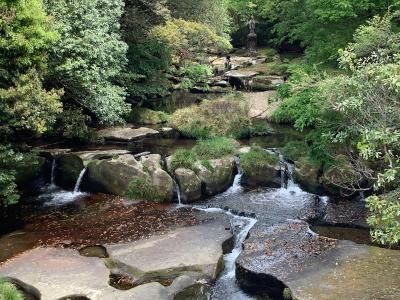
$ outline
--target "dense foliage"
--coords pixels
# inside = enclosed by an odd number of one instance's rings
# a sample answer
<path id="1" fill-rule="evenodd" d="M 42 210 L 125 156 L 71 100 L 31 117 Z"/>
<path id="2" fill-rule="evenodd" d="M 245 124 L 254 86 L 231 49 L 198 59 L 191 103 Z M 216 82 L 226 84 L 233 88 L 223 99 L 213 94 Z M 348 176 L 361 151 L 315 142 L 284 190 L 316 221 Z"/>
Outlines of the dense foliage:
<path id="1" fill-rule="evenodd" d="M 355 31 L 353 41 L 344 49 L 339 51 L 340 55 L 339 62 L 344 72 L 331 74 L 302 66 L 293 68 L 291 78 L 285 86 L 280 88 L 280 96 L 286 100 L 274 114 L 275 121 L 293 123 L 300 131 L 307 127 L 312 129 L 308 137 L 310 145 L 310 155 L 325 162 L 326 176 L 330 181 L 349 193 L 360 191 L 380 193 L 389 191 L 399 186 L 399 171 L 400 135 L 398 121 L 400 117 L 399 86 L 400 79 L 399 48 L 400 34 L 393 30 L 393 15 L 388 14 L 382 17 L 376 16 Z M 397 214 L 396 203 L 375 196 L 367 199 L 373 215 L 369 221 L 376 227 L 372 237 L 383 243 L 399 243 L 393 230 L 397 223 L 393 223 L 393 213 Z"/>
<path id="2" fill-rule="evenodd" d="M 17 135 L 22 133 L 39 134 L 46 132 L 51 128 L 55 121 L 57 114 L 61 112 L 62 106 L 59 100 L 63 90 L 48 90 L 43 87 L 43 76 L 46 72 L 48 53 L 51 46 L 58 38 L 58 34 L 52 27 L 52 23 L 45 13 L 40 0 L 30 0 L 28 1 L 4 1 L 0 3 L 0 33 L 0 91 L 0 207 L 17 202 L 19 197 L 15 183 L 18 167 L 24 160 L 24 155 L 8 144 L 17 139 Z"/>
<path id="3" fill-rule="evenodd" d="M 50 13 L 54 16 L 56 27 L 61 37 L 51 50 L 51 70 L 50 79 L 52 84 L 64 88 L 65 92 L 65 101 L 72 101 L 86 109 L 97 118 L 100 123 L 111 124 L 122 122 L 122 116 L 127 112 L 129 107 L 124 100 L 126 95 L 125 89 L 114 82 L 116 77 L 121 73 L 127 62 L 126 56 L 127 44 L 121 40 L 119 20 L 123 12 L 123 0 L 97 0 L 93 1 L 77 0 L 72 1 L 58 0 L 56 1 L 48 1 L 47 6 Z"/>

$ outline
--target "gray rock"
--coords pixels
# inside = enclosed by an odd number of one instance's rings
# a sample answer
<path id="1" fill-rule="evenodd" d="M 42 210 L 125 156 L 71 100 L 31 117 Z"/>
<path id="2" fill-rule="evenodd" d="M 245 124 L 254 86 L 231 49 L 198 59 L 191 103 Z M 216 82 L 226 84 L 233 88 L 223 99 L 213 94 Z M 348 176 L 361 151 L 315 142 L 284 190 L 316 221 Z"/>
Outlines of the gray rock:
<path id="1" fill-rule="evenodd" d="M 81 172 L 84 168 L 83 160 L 77 155 L 73 154 L 67 154 L 61 156 L 56 159 L 55 178 L 55 183 L 62 188 L 70 190 L 73 189 L 79 176 Z"/>
<path id="2" fill-rule="evenodd" d="M 202 197 L 202 186 L 201 181 L 198 177 L 194 171 L 187 169 L 180 168 L 175 171 L 175 176 L 178 184 L 180 188 L 181 198 L 182 203 L 191 203 L 201 199 Z"/>
<path id="3" fill-rule="evenodd" d="M 248 186 L 254 187 L 258 186 L 273 187 L 277 188 L 281 187 L 281 169 L 279 163 L 278 164 L 257 167 L 256 169 L 250 170 L 245 170 L 242 179 L 242 183 Z"/>
<path id="4" fill-rule="evenodd" d="M 85 188 L 92 192 L 103 192 L 118 195 L 123 195 L 132 180 L 139 179 L 149 180 L 150 176 L 143 170 L 143 166 L 138 162 L 135 159 L 132 155 L 123 155 L 112 159 L 92 161 L 87 168 L 87 179 L 85 182 Z"/>
<path id="5" fill-rule="evenodd" d="M 104 129 L 98 132 L 99 136 L 103 138 L 108 141 L 129 142 L 135 140 L 141 139 L 147 137 L 154 137 L 159 135 L 159 132 L 153 129 L 148 128 L 144 127 L 137 128 L 123 127 L 114 127 L 110 128 Z"/>
<path id="6" fill-rule="evenodd" d="M 167 172 L 160 168 L 158 168 L 151 172 L 151 181 L 153 186 L 160 194 L 164 195 L 164 200 L 167 201 L 171 201 L 173 200 L 174 190 L 174 182 L 170 175 Z"/>
<path id="7" fill-rule="evenodd" d="M 293 178 L 295 182 L 301 186 L 301 188 L 308 192 L 318 194 L 322 194 L 324 190 L 319 180 L 320 174 L 320 168 L 308 162 L 304 161 L 296 161 L 295 164 L 295 169 L 293 173 Z"/>
<path id="8" fill-rule="evenodd" d="M 223 192 L 228 189 L 232 182 L 234 177 L 234 173 L 236 169 L 236 166 L 234 157 L 225 158 L 213 160 L 209 160 L 211 168 L 210 170 L 204 166 L 199 162 L 196 165 L 198 169 L 198 176 L 204 186 L 204 192 L 205 196 L 211 196 Z"/>

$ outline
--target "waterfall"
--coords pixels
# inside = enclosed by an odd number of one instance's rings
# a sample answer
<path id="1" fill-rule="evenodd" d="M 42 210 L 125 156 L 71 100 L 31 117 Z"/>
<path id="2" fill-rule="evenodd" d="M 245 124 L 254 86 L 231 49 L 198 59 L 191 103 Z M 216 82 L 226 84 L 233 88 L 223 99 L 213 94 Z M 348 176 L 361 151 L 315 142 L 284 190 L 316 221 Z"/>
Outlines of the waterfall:
<path id="1" fill-rule="evenodd" d="M 181 205 L 181 197 L 180 188 L 178 184 L 176 184 L 176 189 L 178 200 L 178 204 Z"/>
<path id="2" fill-rule="evenodd" d="M 52 162 L 51 173 L 51 182 L 50 180 L 51 186 L 55 186 L 55 173 L 56 165 L 56 161 L 54 158 Z"/>
<path id="3" fill-rule="evenodd" d="M 78 193 L 80 190 L 80 186 L 82 182 L 84 176 L 86 172 L 86 168 L 84 168 L 80 173 L 78 178 L 76 184 L 75 183 L 74 193 Z"/>

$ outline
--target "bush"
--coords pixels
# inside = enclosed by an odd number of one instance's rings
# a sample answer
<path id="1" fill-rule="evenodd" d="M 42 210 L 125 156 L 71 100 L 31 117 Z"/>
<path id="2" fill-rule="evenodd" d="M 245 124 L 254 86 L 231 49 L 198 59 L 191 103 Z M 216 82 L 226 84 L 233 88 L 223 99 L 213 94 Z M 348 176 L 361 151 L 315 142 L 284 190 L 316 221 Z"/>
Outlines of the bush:
<path id="1" fill-rule="evenodd" d="M 147 200 L 151 201 L 162 202 L 165 198 L 165 194 L 160 191 L 156 188 L 153 185 L 149 180 L 143 179 L 138 179 L 131 181 L 127 190 L 124 194 L 124 196 L 130 198 L 130 199 L 141 200 Z"/>
<path id="2" fill-rule="evenodd" d="M 205 53 L 210 50 L 226 53 L 230 51 L 232 47 L 228 39 L 224 36 L 219 35 L 208 26 L 205 24 L 179 19 L 173 19 L 168 21 L 163 25 L 156 26 L 152 29 L 151 36 L 158 40 L 167 44 L 172 49 L 175 54 L 175 58 L 178 62 L 182 59 L 189 59 L 200 53 Z"/>
<path id="3" fill-rule="evenodd" d="M 181 82 L 178 87 L 184 90 L 188 90 L 196 86 L 197 86 L 206 91 L 209 89 L 208 83 L 208 79 L 214 74 L 210 66 L 202 64 L 194 63 L 186 60 L 179 68 L 173 71 L 173 75 L 175 75 L 181 78 Z"/>
<path id="4" fill-rule="evenodd" d="M 235 141 L 233 139 L 224 137 L 217 137 L 211 139 L 203 140 L 199 141 L 195 147 L 194 146 L 193 151 L 197 156 L 197 158 L 202 159 L 216 159 L 224 157 L 230 155 L 235 155 L 236 151 Z"/>
<path id="5" fill-rule="evenodd" d="M 88 143 L 95 142 L 99 140 L 95 130 L 88 125 L 91 123 L 91 119 L 87 114 L 86 116 L 81 108 L 72 108 L 70 107 L 63 112 L 58 119 L 56 123 L 55 130 L 52 134 L 70 141 Z"/>
<path id="6" fill-rule="evenodd" d="M 195 165 L 197 160 L 196 154 L 191 150 L 183 149 L 179 149 L 172 155 L 171 164 L 171 172 L 173 172 L 177 169 L 180 168 L 184 168 L 193 170 L 197 170 Z"/>
<path id="7" fill-rule="evenodd" d="M 139 124 L 149 125 L 153 125 L 160 124 L 168 122 L 170 116 L 166 113 L 161 111 L 155 111 L 150 109 L 144 108 L 133 108 L 126 118 L 126 121 L 129 122 Z"/>
<path id="8" fill-rule="evenodd" d="M 292 161 L 298 161 L 302 158 L 307 157 L 309 156 L 309 152 L 310 150 L 306 143 L 301 141 L 292 141 L 288 143 L 282 148 L 282 155 L 286 158 L 284 159 L 288 159 Z"/>
<path id="9" fill-rule="evenodd" d="M 0 300 L 23 300 L 24 298 L 23 296 L 14 285 L 1 278 L 0 279 Z"/>
<path id="10" fill-rule="evenodd" d="M 367 207 L 371 210 L 371 215 L 368 219 L 368 224 L 372 226 L 371 236 L 373 240 L 383 245 L 389 245 L 391 246 L 400 244 L 400 189 L 381 196 L 372 196 L 367 199 Z"/>
<path id="11" fill-rule="evenodd" d="M 251 129 L 251 120 L 249 117 L 249 109 L 246 102 L 238 99 L 223 98 L 218 100 L 209 101 L 205 100 L 200 105 L 196 105 L 178 110 L 171 116 L 171 125 L 179 131 L 183 135 L 190 138 L 204 139 L 219 136 L 226 136 L 234 138 L 239 138 L 248 136 Z"/>
<path id="12" fill-rule="evenodd" d="M 273 165 L 276 165 L 279 161 L 278 157 L 274 154 L 270 153 L 259 147 L 252 147 L 250 151 L 246 153 L 240 155 L 240 165 L 244 173 L 250 174 L 259 169 Z"/>

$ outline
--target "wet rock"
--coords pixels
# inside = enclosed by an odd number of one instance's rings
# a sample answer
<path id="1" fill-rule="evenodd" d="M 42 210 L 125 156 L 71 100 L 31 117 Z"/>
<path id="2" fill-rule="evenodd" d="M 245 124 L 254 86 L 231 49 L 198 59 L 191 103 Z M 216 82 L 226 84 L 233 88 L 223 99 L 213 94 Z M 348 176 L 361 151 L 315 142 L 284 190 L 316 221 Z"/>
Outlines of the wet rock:
<path id="1" fill-rule="evenodd" d="M 400 299 L 400 251 L 385 249 L 363 245 L 356 244 L 346 241 L 339 241 L 336 247 L 329 252 L 323 259 L 307 266 L 303 271 L 289 279 L 286 283 L 290 288 L 294 298 L 299 300 L 318 299 L 325 300 L 348 299 Z"/>
<path id="2" fill-rule="evenodd" d="M 153 129 L 148 128 L 144 127 L 137 128 L 123 127 L 113 127 L 105 129 L 98 131 L 99 136 L 103 138 L 107 141 L 128 142 L 145 138 L 146 137 L 155 137 L 159 135 L 159 132 Z"/>
<path id="3" fill-rule="evenodd" d="M 318 223 L 322 225 L 335 226 L 351 227 L 366 228 L 370 228 L 366 221 L 370 213 L 368 209 L 365 206 L 365 202 L 356 200 L 342 199 L 336 200 L 332 199 L 327 202 L 324 216 L 322 220 Z"/>
<path id="4" fill-rule="evenodd" d="M 260 225 L 256 226 L 251 230 L 249 239 L 245 241 L 243 251 L 236 262 L 236 275 L 240 286 L 249 293 L 266 297 L 272 297 L 275 299 L 283 299 L 283 294 L 287 284 L 288 279 L 294 276 L 311 263 L 323 257 L 336 245 L 336 241 L 321 237 L 310 232 L 307 223 L 299 221 L 300 222 L 292 222 L 271 227 Z"/>
<path id="5" fill-rule="evenodd" d="M 236 166 L 234 157 L 229 157 L 231 158 L 226 158 L 214 160 L 209 160 L 211 168 L 207 168 L 198 162 L 196 165 L 198 169 L 198 176 L 202 183 L 204 187 L 204 195 L 209 196 L 215 195 L 219 193 L 223 192 L 229 188 L 232 183 L 235 174 Z"/>
<path id="6" fill-rule="evenodd" d="M 201 199 L 202 197 L 202 186 L 201 181 L 194 171 L 187 169 L 180 168 L 175 171 L 175 176 L 178 184 L 180 188 L 181 198 L 182 203 L 191 203 Z"/>
<path id="7" fill-rule="evenodd" d="M 182 275 L 195 273 L 203 278 L 207 278 L 212 279 L 218 276 L 217 269 L 219 261 L 222 255 L 222 244 L 231 237 L 231 233 L 224 228 L 230 223 L 222 214 L 221 217 L 201 225 L 183 228 L 179 228 L 164 235 L 150 237 L 148 240 L 142 240 L 130 243 L 111 245 L 106 246 L 109 254 L 112 259 L 120 264 L 130 267 L 132 275 L 141 277 L 144 281 L 149 277 L 155 280 L 161 278 L 168 279 L 166 278 L 174 279 Z"/>
<path id="8" fill-rule="evenodd" d="M 72 190 L 73 189 L 80 174 L 84 167 L 83 161 L 78 155 L 72 154 L 67 154 L 61 156 L 56 159 L 55 178 L 55 182 L 58 186 L 68 190 Z"/>
<path id="9" fill-rule="evenodd" d="M 278 162 L 277 164 L 266 165 L 258 167 L 252 170 L 245 170 L 242 179 L 242 184 L 253 187 L 261 186 L 270 187 L 274 187 L 276 188 L 281 187 L 281 168 Z"/>

